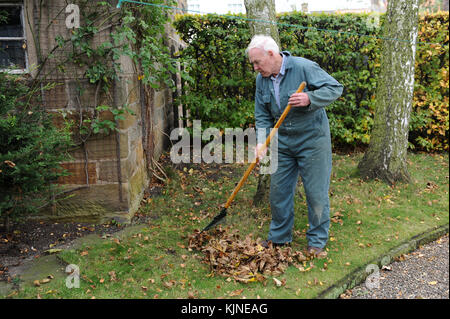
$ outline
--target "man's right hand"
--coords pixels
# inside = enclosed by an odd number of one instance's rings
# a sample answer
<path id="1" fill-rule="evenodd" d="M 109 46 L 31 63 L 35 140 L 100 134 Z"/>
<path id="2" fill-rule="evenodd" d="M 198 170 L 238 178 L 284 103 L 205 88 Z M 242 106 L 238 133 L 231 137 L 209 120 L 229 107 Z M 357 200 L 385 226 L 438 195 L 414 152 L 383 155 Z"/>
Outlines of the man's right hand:
<path id="1" fill-rule="evenodd" d="M 255 149 L 255 158 L 257 157 L 259 160 L 260 161 L 264 158 L 267 152 L 267 148 L 264 143 L 258 143 Z"/>
<path id="2" fill-rule="evenodd" d="M 293 107 L 305 107 L 310 105 L 310 101 L 309 96 L 307 93 L 302 92 L 300 93 L 295 93 L 291 95 L 288 101 L 289 104 Z"/>

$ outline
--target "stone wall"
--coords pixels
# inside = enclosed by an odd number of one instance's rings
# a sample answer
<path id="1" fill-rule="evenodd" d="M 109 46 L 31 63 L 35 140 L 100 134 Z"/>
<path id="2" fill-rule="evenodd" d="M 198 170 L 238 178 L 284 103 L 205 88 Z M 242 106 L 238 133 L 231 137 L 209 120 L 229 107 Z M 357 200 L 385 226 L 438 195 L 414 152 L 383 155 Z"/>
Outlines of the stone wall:
<path id="1" fill-rule="evenodd" d="M 125 119 L 117 121 L 118 130 L 109 134 L 94 134 L 84 143 L 78 139 L 79 146 L 71 151 L 72 160 L 61 164 L 71 175 L 58 180 L 66 191 L 64 199 L 42 212 L 47 219 L 101 222 L 113 218 L 122 222 L 129 221 L 138 208 L 151 176 L 148 166 L 153 159 L 157 160 L 167 146 L 169 133 L 174 126 L 174 119 L 172 91 L 166 89 L 156 92 L 145 86 L 138 79 L 135 66 L 128 57 L 122 56 L 120 60 L 121 72 L 108 94 L 100 92 L 96 86 L 83 77 L 84 69 L 67 63 L 65 67 L 73 69 L 62 71 L 52 63 L 47 63 L 40 72 L 32 71 L 32 76 L 43 78 L 43 83 L 53 83 L 57 85 L 49 90 L 43 90 L 43 104 L 47 111 L 55 115 L 55 125 L 60 126 L 66 121 L 78 120 L 95 111 L 95 106 L 104 104 L 117 106 L 125 104 L 133 111 L 134 115 L 124 113 Z M 51 52 L 56 59 L 62 53 L 54 49 L 56 44 L 55 39 L 58 34 L 64 37 L 70 36 L 70 31 L 64 25 L 66 0 L 49 0 L 38 6 L 36 1 L 25 0 L 25 13 L 32 17 L 32 24 L 27 26 L 27 33 L 32 31 L 40 35 L 40 44 L 28 42 L 28 56 L 31 65 L 42 63 L 42 58 Z M 174 30 L 167 26 L 167 45 L 175 51 L 180 47 L 181 43 Z M 102 43 L 109 35 L 110 29 L 106 28 L 93 39 L 93 43 Z M 101 118 L 114 121 L 113 115 L 108 110 L 100 113 Z M 186 0 L 181 0 L 178 6 L 186 8 Z"/>

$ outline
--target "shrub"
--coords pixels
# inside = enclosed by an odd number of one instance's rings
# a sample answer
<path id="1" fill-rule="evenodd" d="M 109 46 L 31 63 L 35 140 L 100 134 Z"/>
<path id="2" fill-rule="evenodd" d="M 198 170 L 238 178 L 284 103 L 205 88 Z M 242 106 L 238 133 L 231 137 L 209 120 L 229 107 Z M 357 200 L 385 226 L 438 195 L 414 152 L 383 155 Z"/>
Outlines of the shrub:
<path id="1" fill-rule="evenodd" d="M 12 218 L 16 219 L 25 214 L 29 214 L 36 211 L 50 201 L 56 187 L 53 183 L 61 176 L 67 173 L 61 169 L 59 163 L 68 158 L 66 151 L 71 144 L 70 135 L 68 128 L 60 129 L 55 128 L 48 114 L 36 104 L 36 97 L 41 89 L 31 89 L 21 77 L 0 72 L 0 216 L 8 222 Z"/>
<path id="2" fill-rule="evenodd" d="M 418 41 L 430 43 L 425 45 L 419 45 L 417 49 L 414 100 L 413 111 L 411 115 L 411 122 L 410 139 L 412 146 L 422 150 L 431 151 L 448 151 L 449 125 L 449 35 L 448 27 L 449 25 L 449 17 L 448 13 L 439 13 L 420 17 L 420 25 L 418 37 Z"/>

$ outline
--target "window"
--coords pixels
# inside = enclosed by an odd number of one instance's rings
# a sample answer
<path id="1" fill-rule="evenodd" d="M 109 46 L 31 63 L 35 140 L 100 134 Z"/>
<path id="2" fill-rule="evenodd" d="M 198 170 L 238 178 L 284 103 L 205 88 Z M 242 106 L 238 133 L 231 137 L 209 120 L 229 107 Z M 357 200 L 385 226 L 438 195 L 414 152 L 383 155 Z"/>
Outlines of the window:
<path id="1" fill-rule="evenodd" d="M 196 13 L 200 11 L 200 4 L 189 4 L 188 7 L 188 11 L 194 11 L 192 12 Z"/>
<path id="2" fill-rule="evenodd" d="M 228 10 L 232 13 L 243 13 L 243 8 L 241 3 L 229 3 L 228 6 Z"/>
<path id="3" fill-rule="evenodd" d="M 6 70 L 12 73 L 22 73 L 27 71 L 26 41 L 24 29 L 23 6 L 22 4 L 6 4 L 0 3 L 0 70 L 4 71 Z"/>

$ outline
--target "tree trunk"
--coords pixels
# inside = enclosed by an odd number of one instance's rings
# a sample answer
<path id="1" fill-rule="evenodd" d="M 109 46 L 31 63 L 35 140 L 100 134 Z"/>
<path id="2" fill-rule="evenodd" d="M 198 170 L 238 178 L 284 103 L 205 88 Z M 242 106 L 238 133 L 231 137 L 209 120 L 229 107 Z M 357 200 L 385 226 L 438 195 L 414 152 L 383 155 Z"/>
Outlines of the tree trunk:
<path id="1" fill-rule="evenodd" d="M 271 36 L 277 43 L 280 46 L 279 32 L 276 23 L 276 17 L 275 4 L 274 0 L 244 0 L 244 2 L 247 14 L 247 18 L 252 19 L 249 23 L 251 36 L 257 35 L 261 34 Z M 270 174 L 260 174 L 258 178 L 258 183 L 257 190 L 253 198 L 253 204 L 256 206 L 261 206 L 267 202 L 269 186 L 270 184 Z M 267 163 L 263 165 L 271 165 Z"/>
<path id="2" fill-rule="evenodd" d="M 252 36 L 257 34 L 268 35 L 272 37 L 277 43 L 280 46 L 279 34 L 276 22 L 275 0 L 244 0 L 246 10 L 247 18 L 252 20 L 249 22 L 250 28 L 250 32 Z"/>
<path id="3" fill-rule="evenodd" d="M 414 86 L 414 78 L 416 43 L 418 31 L 418 18 L 419 0 L 390 0 L 385 21 L 380 74 L 377 82 L 376 99 L 376 109 L 369 147 L 358 167 L 363 178 L 377 178 L 389 183 L 402 182 L 409 182 L 410 178 L 407 168 L 407 156 L 409 124 Z"/>

